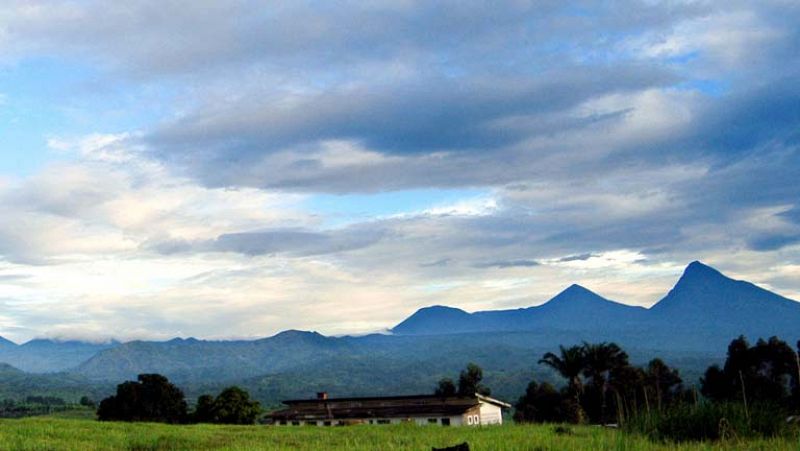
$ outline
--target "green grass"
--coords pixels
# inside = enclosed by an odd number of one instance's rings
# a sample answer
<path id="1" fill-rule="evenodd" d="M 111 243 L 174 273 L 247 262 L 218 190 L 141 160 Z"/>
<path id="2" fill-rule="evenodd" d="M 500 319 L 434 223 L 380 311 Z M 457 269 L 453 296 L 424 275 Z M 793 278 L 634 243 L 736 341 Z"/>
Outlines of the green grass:
<path id="1" fill-rule="evenodd" d="M 656 444 L 642 436 L 596 427 L 568 427 L 569 433 L 556 433 L 553 425 L 508 425 L 499 427 L 467 428 L 419 427 L 410 425 L 386 426 L 310 427 L 234 426 L 199 425 L 185 426 L 139 423 L 105 423 L 84 419 L 71 419 L 48 417 L 39 417 L 14 420 L 0 420 L 0 449 L 7 450 L 257 450 L 430 450 L 431 446 L 443 447 L 467 441 L 473 450 L 718 450 L 731 449 L 776 450 L 800 450 L 800 441 L 781 439 L 718 442 L 712 443 Z"/>

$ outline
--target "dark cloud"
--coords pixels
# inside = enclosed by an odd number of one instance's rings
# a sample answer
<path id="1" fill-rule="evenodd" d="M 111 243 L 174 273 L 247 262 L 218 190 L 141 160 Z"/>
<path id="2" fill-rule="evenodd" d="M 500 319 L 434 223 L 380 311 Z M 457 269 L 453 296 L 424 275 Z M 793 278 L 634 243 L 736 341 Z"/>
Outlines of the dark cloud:
<path id="1" fill-rule="evenodd" d="M 595 96 L 665 85 L 677 79 L 670 72 L 656 67 L 623 65 L 612 68 L 600 66 L 590 71 L 575 67 L 533 78 L 516 76 L 479 79 L 425 79 L 409 84 L 374 84 L 333 89 L 319 94 L 283 100 L 257 93 L 247 95 L 232 104 L 212 105 L 165 126 L 150 137 L 151 145 L 167 158 L 176 155 L 214 164 L 223 163 L 232 165 L 253 163 L 266 154 L 328 140 L 352 140 L 370 149 L 391 153 L 426 153 L 438 151 L 491 150 L 537 135 L 558 133 L 571 128 L 602 120 L 608 116 L 569 117 L 563 111 Z"/>
<path id="2" fill-rule="evenodd" d="M 251 256 L 283 254 L 302 257 L 346 252 L 368 247 L 380 241 L 388 233 L 384 229 L 362 225 L 330 231 L 318 231 L 303 229 L 274 229 L 258 231 L 231 233 L 224 234 L 212 241 L 189 241 L 165 239 L 148 241 L 143 247 L 165 255 L 200 252 L 231 252 Z"/>
<path id="3" fill-rule="evenodd" d="M 763 235 L 750 240 L 748 243 L 751 249 L 758 251 L 773 251 L 800 242 L 800 233 L 796 234 L 773 234 Z"/>
<path id="4" fill-rule="evenodd" d="M 567 256 L 561 258 L 557 260 L 560 262 L 583 261 L 584 261 L 597 256 L 597 254 L 591 253 L 582 253 L 584 254 L 579 254 Z"/>
<path id="5" fill-rule="evenodd" d="M 480 268 L 498 268 L 502 269 L 506 268 L 523 267 L 535 267 L 540 265 L 540 263 L 534 260 L 526 260 L 521 260 L 496 261 L 481 263 L 475 265 L 475 267 Z"/>

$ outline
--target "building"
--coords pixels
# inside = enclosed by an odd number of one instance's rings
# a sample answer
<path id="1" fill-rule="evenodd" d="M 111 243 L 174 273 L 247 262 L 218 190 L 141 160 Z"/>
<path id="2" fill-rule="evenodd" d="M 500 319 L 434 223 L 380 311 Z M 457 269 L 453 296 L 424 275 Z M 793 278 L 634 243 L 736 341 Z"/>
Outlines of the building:
<path id="1" fill-rule="evenodd" d="M 512 407 L 508 404 L 484 395 L 444 397 L 433 395 L 343 398 L 328 398 L 327 393 L 319 393 L 316 399 L 294 400 L 283 401 L 287 408 L 271 413 L 269 417 L 274 425 L 303 425 L 324 426 L 358 424 L 394 424 L 406 422 L 414 422 L 419 425 L 470 426 L 502 424 L 502 410 Z"/>

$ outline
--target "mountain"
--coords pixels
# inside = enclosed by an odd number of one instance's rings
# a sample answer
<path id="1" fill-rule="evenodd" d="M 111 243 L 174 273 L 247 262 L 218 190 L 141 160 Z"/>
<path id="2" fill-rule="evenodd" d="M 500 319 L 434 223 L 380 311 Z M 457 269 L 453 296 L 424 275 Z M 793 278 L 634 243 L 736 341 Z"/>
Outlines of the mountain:
<path id="1" fill-rule="evenodd" d="M 103 343 L 96 343 L 73 340 L 34 339 L 21 345 L 17 345 L 9 341 L 0 344 L 0 362 L 9 364 L 26 372 L 39 373 L 57 372 L 72 369 L 93 356 L 100 351 L 118 346 L 119 342 L 114 341 Z"/>
<path id="2" fill-rule="evenodd" d="M 800 336 L 800 304 L 747 282 L 732 280 L 705 264 L 694 262 L 688 266 L 672 290 L 650 310 L 610 301 L 576 284 L 569 287 L 542 305 L 510 310 L 469 312 L 441 305 L 421 309 L 395 327 L 392 334 L 374 334 L 362 336 L 328 337 L 315 332 L 291 330 L 258 340 L 214 341 L 178 338 L 163 342 L 147 341 L 100 344 L 35 339 L 22 345 L 0 342 L 0 360 L 23 370 L 50 368 L 72 368 L 68 373 L 34 375 L 0 364 L 0 394 L 35 393 L 44 386 L 46 393 L 101 394 L 110 392 L 114 385 L 142 373 L 159 372 L 185 388 L 190 397 L 217 391 L 228 384 L 242 385 L 266 404 L 287 397 L 301 397 L 317 391 L 331 390 L 338 394 L 357 395 L 410 393 L 428 390 L 441 377 L 455 377 L 468 361 L 483 366 L 487 381 L 498 394 L 511 400 L 522 392 L 533 373 L 540 380 L 559 382 L 556 376 L 536 363 L 545 352 L 586 341 L 615 341 L 629 353 L 633 362 L 639 365 L 658 355 L 679 369 L 687 382 L 696 381 L 708 365 L 720 361 L 730 340 L 743 333 L 752 341 L 775 334 L 793 345 Z"/>
<path id="3" fill-rule="evenodd" d="M 477 328 L 476 322 L 473 314 L 470 314 L 460 309 L 442 306 L 433 306 L 420 309 L 408 318 L 393 328 L 392 332 L 396 334 L 407 334 L 411 335 L 431 333 L 431 331 L 447 331 L 447 333 L 453 333 L 471 331 Z"/>
<path id="4" fill-rule="evenodd" d="M 793 340 L 800 338 L 800 303 L 781 296 L 748 282 L 729 278 L 713 268 L 696 261 L 690 264 L 672 290 L 649 310 L 648 314 L 651 324 L 657 328 L 689 336 L 696 340 L 712 340 L 717 343 L 743 334 L 752 339 L 776 335 L 783 338 Z"/>
<path id="5" fill-rule="evenodd" d="M 627 305 L 608 300 L 579 285 L 572 285 L 541 306 L 510 310 L 480 311 L 471 314 L 459 309 L 441 306 L 422 308 L 393 328 L 392 333 L 400 335 L 420 335 L 499 331 L 564 330 L 588 330 L 605 332 L 640 322 L 644 319 L 646 309 Z"/>
<path id="6" fill-rule="evenodd" d="M 688 265 L 673 289 L 661 300 L 649 309 L 622 304 L 608 300 L 578 285 L 574 284 L 541 306 L 512 310 L 503 310 L 468 313 L 458 309 L 440 306 L 421 309 L 391 330 L 398 335 L 434 335 L 473 332 L 538 331 L 552 336 L 558 332 L 572 331 L 572 336 L 581 340 L 611 340 L 626 344 L 648 343 L 660 349 L 706 351 L 722 348 L 733 338 L 742 334 L 753 340 L 775 335 L 791 341 L 800 338 L 800 304 L 748 282 L 730 279 L 715 269 L 696 261 Z"/>
<path id="7" fill-rule="evenodd" d="M 348 353 L 348 343 L 340 338 L 326 337 L 318 333 L 292 330 L 283 332 L 271 337 L 252 341 L 210 341 L 194 339 L 175 339 L 165 342 L 133 341 L 99 352 L 75 369 L 74 373 L 98 381 L 108 380 L 117 381 L 134 378 L 139 374 L 156 372 L 167 375 L 176 381 L 229 380 L 278 372 L 302 364 L 317 362 L 338 355 Z"/>

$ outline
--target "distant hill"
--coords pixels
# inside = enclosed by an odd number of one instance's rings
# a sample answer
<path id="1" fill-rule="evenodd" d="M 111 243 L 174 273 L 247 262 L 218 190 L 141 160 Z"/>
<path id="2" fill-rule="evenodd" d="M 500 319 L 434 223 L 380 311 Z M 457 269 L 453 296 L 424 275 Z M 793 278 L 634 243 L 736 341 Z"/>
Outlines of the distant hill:
<path id="1" fill-rule="evenodd" d="M 291 330 L 280 333 L 272 337 L 250 341 L 209 341 L 193 339 L 175 339 L 165 342 L 134 341 L 101 351 L 76 368 L 73 372 L 94 380 L 122 380 L 132 378 L 141 373 L 161 373 L 179 381 L 218 380 L 229 380 L 278 372 L 304 364 L 348 353 L 348 343 L 342 339 L 323 336 L 317 333 Z"/>
<path id="2" fill-rule="evenodd" d="M 118 346 L 119 342 L 113 341 L 105 343 L 95 343 L 72 340 L 35 339 L 20 345 L 14 343 L 3 338 L 0 342 L 0 362 L 9 364 L 26 372 L 37 373 L 59 372 L 74 368 L 100 351 Z"/>

